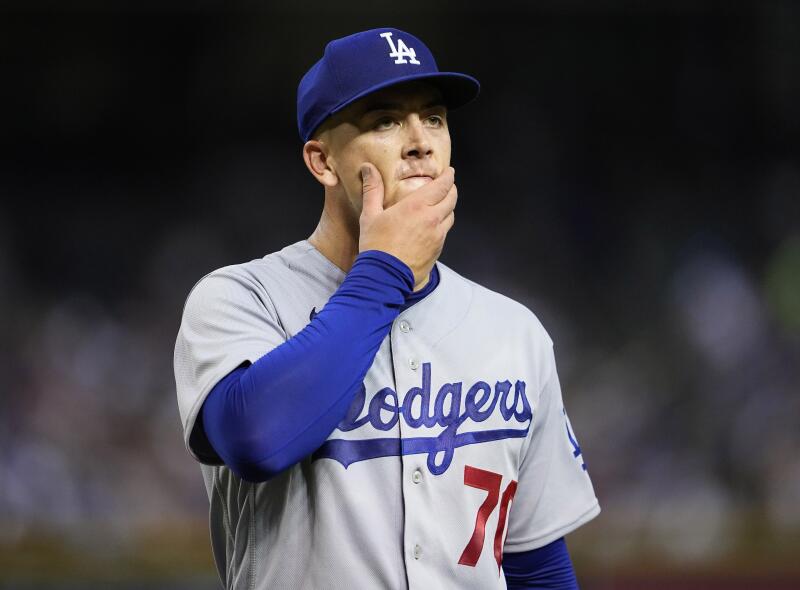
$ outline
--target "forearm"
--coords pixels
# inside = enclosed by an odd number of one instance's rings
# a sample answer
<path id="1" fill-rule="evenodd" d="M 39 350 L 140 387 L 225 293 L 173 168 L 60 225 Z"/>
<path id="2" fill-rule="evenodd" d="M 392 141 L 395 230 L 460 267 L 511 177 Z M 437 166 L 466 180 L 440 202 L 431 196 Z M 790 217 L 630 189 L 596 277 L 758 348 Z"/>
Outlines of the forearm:
<path id="1" fill-rule="evenodd" d="M 324 307 L 303 330 L 246 368 L 237 369 L 215 386 L 203 404 L 203 424 L 207 438 L 221 459 L 238 475 L 250 481 L 263 481 L 297 462 L 320 446 L 345 415 L 375 356 L 414 283 L 411 271 L 400 261 L 382 252 L 361 253 L 340 287 Z"/>
<path id="2" fill-rule="evenodd" d="M 565 540 L 561 538 L 543 547 L 530 551 L 519 553 L 504 553 L 503 558 L 503 568 L 508 590 L 577 590 L 578 586 L 573 567 L 570 559 Z"/>

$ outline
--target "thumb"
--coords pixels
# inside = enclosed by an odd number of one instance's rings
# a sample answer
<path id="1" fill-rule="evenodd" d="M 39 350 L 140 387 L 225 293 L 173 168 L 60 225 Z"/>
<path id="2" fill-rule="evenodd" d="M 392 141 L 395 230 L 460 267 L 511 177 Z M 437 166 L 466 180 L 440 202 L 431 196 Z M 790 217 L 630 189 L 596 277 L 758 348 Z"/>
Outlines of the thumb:
<path id="1" fill-rule="evenodd" d="M 375 166 L 369 163 L 363 163 L 360 169 L 360 173 L 362 181 L 362 214 L 371 217 L 383 211 L 384 189 L 381 175 Z"/>

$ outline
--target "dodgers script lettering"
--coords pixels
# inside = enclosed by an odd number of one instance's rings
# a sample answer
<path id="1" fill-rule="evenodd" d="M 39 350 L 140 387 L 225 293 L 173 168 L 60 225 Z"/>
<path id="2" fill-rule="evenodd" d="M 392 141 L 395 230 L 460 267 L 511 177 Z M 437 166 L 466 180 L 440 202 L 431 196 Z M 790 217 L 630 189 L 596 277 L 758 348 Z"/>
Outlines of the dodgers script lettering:
<path id="1" fill-rule="evenodd" d="M 422 368 L 422 381 L 420 386 L 409 389 L 401 404 L 397 394 L 390 386 L 378 390 L 367 403 L 366 387 L 362 384 L 344 418 L 337 427 L 343 434 L 369 425 L 377 431 L 389 431 L 395 428 L 400 420 L 410 429 L 430 429 L 438 426 L 444 428 L 437 436 L 376 438 L 352 440 L 333 438 L 326 441 L 313 455 L 313 460 L 326 458 L 336 460 L 346 468 L 356 462 L 383 457 L 416 454 L 427 454 L 427 466 L 432 475 L 441 475 L 450 466 L 456 449 L 462 446 L 527 436 L 533 416 L 524 381 L 498 381 L 492 386 L 482 380 L 466 387 L 462 381 L 442 384 L 433 398 L 431 389 L 432 363 L 423 363 Z M 478 425 L 498 413 L 509 427 L 482 431 Z M 462 426 L 469 431 L 458 432 Z M 513 429 L 514 424 L 524 426 Z"/>

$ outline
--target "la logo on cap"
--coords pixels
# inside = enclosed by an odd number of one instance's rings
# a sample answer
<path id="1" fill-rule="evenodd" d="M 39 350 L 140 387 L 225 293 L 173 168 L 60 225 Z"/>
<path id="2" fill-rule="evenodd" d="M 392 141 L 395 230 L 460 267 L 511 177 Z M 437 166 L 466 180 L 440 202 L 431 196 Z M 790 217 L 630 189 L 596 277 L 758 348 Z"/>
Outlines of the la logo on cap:
<path id="1" fill-rule="evenodd" d="M 416 54 L 414 49 L 407 46 L 402 39 L 398 38 L 396 47 L 392 39 L 392 32 L 385 32 L 380 34 L 380 36 L 386 39 L 390 47 L 390 51 L 389 56 L 395 58 L 394 64 L 403 64 L 410 63 L 416 65 L 420 65 L 420 62 L 416 58 Z M 406 61 L 407 56 L 410 60 Z"/>

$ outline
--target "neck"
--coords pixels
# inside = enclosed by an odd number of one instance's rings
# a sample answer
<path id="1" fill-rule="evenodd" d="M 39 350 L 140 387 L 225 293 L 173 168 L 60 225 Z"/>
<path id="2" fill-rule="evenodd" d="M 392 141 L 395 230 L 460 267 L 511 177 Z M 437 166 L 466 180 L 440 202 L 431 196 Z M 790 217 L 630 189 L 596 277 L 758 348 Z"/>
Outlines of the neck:
<path id="1" fill-rule="evenodd" d="M 352 267 L 359 252 L 359 235 L 358 216 L 349 206 L 346 198 L 333 195 L 326 191 L 324 207 L 318 224 L 314 231 L 308 239 L 309 243 L 338 268 L 347 273 Z M 429 276 L 425 275 L 420 281 L 415 284 L 414 291 L 419 291 L 429 283 Z"/>
<path id="2" fill-rule="evenodd" d="M 345 203 L 346 199 L 332 195 L 326 191 L 324 208 L 317 226 L 308 240 L 320 253 L 336 266 L 346 273 L 350 270 L 359 252 L 359 234 L 358 221 L 356 215 Z"/>

